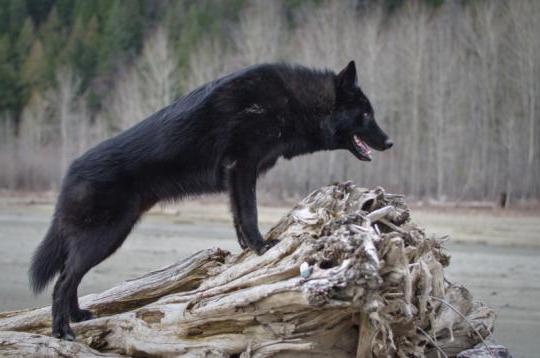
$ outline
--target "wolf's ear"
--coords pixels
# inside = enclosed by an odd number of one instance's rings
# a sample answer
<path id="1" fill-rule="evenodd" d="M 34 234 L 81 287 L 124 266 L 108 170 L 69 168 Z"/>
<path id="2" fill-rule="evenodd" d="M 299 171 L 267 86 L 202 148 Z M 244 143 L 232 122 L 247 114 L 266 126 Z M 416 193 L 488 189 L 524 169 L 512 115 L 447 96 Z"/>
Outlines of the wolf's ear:
<path id="1" fill-rule="evenodd" d="M 339 88 L 345 89 L 349 89 L 354 87 L 357 83 L 357 74 L 355 65 L 355 61 L 350 61 L 348 65 L 337 75 L 337 84 Z"/>

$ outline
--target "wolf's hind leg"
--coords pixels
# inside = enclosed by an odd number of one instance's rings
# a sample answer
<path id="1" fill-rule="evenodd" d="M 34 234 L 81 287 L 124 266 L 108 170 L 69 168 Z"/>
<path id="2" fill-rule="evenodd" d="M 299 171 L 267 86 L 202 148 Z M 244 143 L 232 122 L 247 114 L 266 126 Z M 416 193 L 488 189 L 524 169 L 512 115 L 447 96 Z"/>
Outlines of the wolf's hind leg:
<path id="1" fill-rule="evenodd" d="M 52 323 L 52 336 L 56 338 L 62 338 L 71 341 L 75 339 L 75 335 L 69 326 L 66 309 L 63 287 L 66 278 L 65 271 L 63 269 L 55 284 L 53 292 L 52 315 L 53 318 Z"/>
<path id="2" fill-rule="evenodd" d="M 93 318 L 91 311 L 79 309 L 77 295 L 77 289 L 83 277 L 90 269 L 98 264 L 115 252 L 127 236 L 138 218 L 138 213 L 123 213 L 121 219 L 83 233 L 77 237 L 72 239 L 65 267 L 60 277 L 54 292 L 53 315 L 53 337 L 73 340 L 75 336 L 69 325 L 69 318 L 76 322 Z"/>
<path id="3" fill-rule="evenodd" d="M 70 320 L 73 322 L 80 322 L 88 320 L 95 318 L 91 311 L 89 310 L 84 309 L 80 309 L 77 296 L 77 290 L 74 290 L 74 294 L 71 296 L 69 304 L 70 306 Z"/>

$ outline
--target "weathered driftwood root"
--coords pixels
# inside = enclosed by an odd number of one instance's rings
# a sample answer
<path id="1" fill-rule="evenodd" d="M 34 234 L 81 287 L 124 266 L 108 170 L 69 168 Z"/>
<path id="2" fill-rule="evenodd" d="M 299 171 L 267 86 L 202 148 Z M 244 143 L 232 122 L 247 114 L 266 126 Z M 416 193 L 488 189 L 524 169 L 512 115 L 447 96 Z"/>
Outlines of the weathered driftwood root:
<path id="1" fill-rule="evenodd" d="M 0 314 L 0 355 L 44 355 L 53 354 L 73 356 L 225 356 L 260 357 L 278 355 L 351 357 L 408 356 L 453 356 L 476 345 L 493 330 L 494 311 L 472 300 L 472 296 L 465 288 L 448 283 L 444 278 L 443 269 L 450 262 L 438 238 L 428 238 L 422 229 L 409 222 L 409 212 L 401 196 L 387 194 L 380 188 L 369 190 L 346 183 L 321 188 L 302 201 L 269 232 L 266 237 L 282 241 L 261 257 L 247 252 L 233 255 L 218 249 L 205 250 L 171 266 L 125 283 L 102 293 L 83 297 L 80 304 L 98 314 L 96 319 L 72 325 L 78 342 L 64 342 L 47 336 L 50 332 L 50 307 Z"/>

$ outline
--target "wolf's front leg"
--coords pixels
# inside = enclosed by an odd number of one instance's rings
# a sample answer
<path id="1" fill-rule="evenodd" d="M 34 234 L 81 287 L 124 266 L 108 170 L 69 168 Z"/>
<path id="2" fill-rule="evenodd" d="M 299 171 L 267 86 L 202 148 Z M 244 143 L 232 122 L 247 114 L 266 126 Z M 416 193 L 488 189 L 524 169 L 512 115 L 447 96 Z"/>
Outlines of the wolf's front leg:
<path id="1" fill-rule="evenodd" d="M 258 219 L 256 201 L 256 188 L 257 172 L 256 167 L 236 162 L 235 166 L 229 169 L 228 182 L 230 198 L 234 224 L 239 242 L 242 248 L 247 247 L 259 255 L 261 255 L 278 242 L 274 240 L 270 241 L 264 241 L 258 229 Z"/>

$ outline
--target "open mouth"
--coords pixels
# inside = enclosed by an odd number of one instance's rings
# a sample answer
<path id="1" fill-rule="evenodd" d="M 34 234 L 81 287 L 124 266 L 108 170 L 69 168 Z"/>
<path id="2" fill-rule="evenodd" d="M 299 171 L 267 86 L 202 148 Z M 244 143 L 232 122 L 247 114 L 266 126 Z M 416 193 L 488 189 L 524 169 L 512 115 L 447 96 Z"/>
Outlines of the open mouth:
<path id="1" fill-rule="evenodd" d="M 357 135 L 353 135 L 353 139 L 352 142 L 354 149 L 354 154 L 361 160 L 367 161 L 371 161 L 372 159 L 371 155 L 371 151 L 366 143 Z"/>

